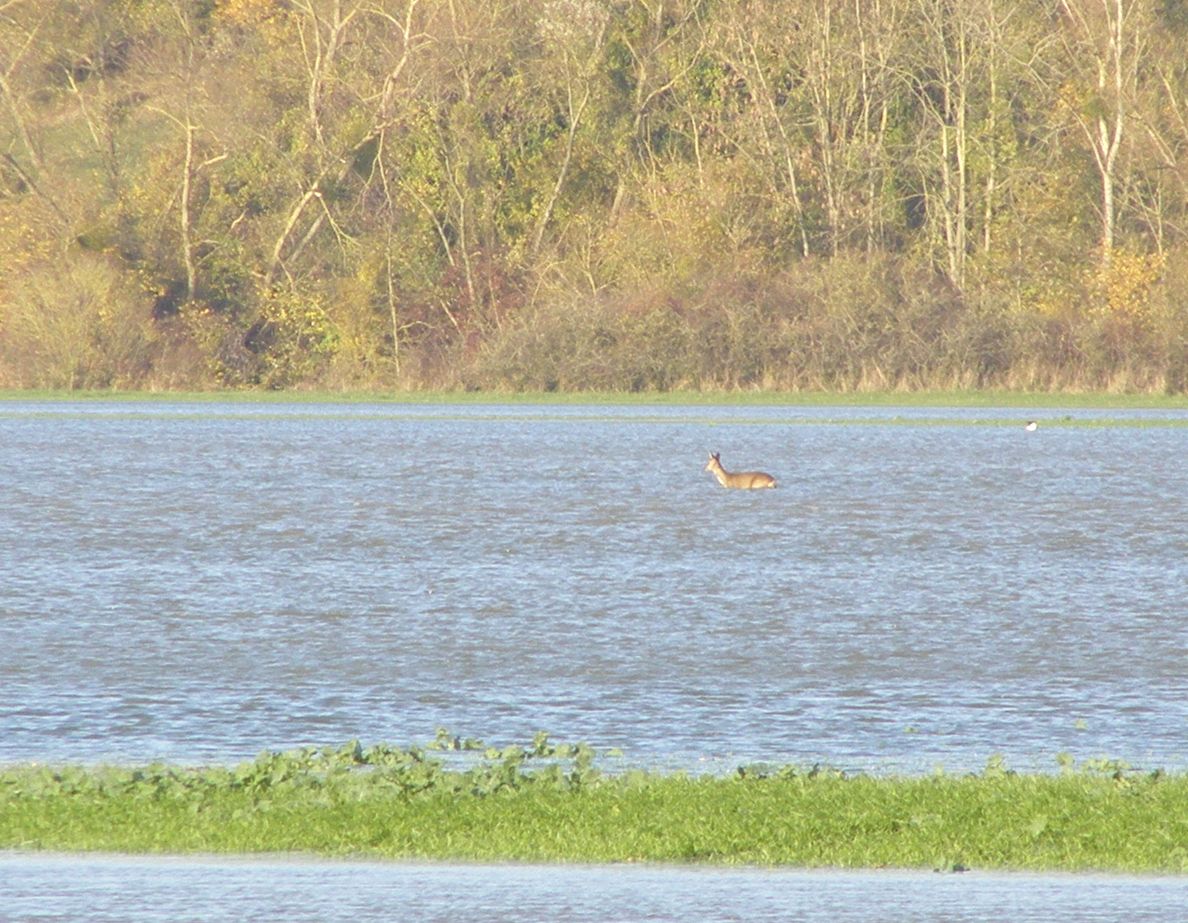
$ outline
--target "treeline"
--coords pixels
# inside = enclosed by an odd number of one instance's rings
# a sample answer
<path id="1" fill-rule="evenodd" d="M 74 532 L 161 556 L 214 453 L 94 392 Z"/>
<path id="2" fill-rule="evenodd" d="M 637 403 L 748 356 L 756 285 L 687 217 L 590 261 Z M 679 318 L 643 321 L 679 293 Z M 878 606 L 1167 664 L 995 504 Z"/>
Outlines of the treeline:
<path id="1" fill-rule="evenodd" d="M 436 387 L 566 389 L 969 387 L 1188 390 L 1188 0 L 51 0 L 0 0 L 0 385 L 26 387 Z"/>

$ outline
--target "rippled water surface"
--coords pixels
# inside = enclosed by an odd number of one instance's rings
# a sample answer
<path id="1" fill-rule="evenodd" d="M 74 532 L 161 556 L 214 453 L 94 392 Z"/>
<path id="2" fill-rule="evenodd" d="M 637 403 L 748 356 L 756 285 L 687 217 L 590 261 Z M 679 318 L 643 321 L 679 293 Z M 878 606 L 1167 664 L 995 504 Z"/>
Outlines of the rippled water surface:
<path id="1" fill-rule="evenodd" d="M 743 761 L 825 762 L 848 769 L 924 771 L 981 767 L 996 752 L 1017 768 L 1054 768 L 1058 752 L 1178 769 L 1188 765 L 1188 422 L 1183 413 L 1043 411 L 1032 434 L 1017 411 L 936 409 L 7 403 L 0 405 L 0 760 L 237 761 L 267 749 L 347 741 L 426 742 L 438 726 L 501 744 L 527 741 L 537 731 L 623 750 L 627 760 L 655 767 L 728 769 Z M 703 469 L 707 450 L 720 451 L 727 468 L 762 467 L 780 479 L 778 491 L 723 491 Z"/>
<path id="2" fill-rule="evenodd" d="M 0 853 L 0 904 L 8 919 L 44 923 L 81 920 L 127 923 L 174 923 L 179 920 L 235 921 L 268 919 L 357 923 L 403 919 L 422 921 L 497 920 L 589 922 L 596 921 L 711 921 L 851 923 L 876 920 L 880 923 L 982 923 L 987 920 L 1032 923 L 1114 921 L 1164 923 L 1181 919 L 1188 902 L 1188 883 L 1184 879 L 1089 876 L 818 872 L 641 867 L 401 865 L 397 864 L 215 860 L 169 860 L 115 857 L 6 857 Z"/>

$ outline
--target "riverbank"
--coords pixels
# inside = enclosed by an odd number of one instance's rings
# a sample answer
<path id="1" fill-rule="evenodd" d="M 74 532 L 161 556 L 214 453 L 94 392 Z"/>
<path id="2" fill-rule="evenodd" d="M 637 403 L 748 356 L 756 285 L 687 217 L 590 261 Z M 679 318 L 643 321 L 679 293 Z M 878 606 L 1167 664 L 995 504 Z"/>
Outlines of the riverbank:
<path id="1" fill-rule="evenodd" d="M 639 392 L 605 391 L 548 392 L 536 391 L 339 391 L 247 389 L 208 391 L 89 390 L 24 390 L 0 389 L 0 401 L 21 401 L 229 403 L 260 403 L 466 405 L 503 404 L 670 406 L 907 407 L 1101 409 L 1188 409 L 1188 394 L 1089 392 L 1031 392 L 1000 390 L 856 391 L 845 392 L 728 390 L 718 391 L 651 391 Z"/>
<path id="2" fill-rule="evenodd" d="M 730 777 L 601 770 L 589 747 L 556 747 L 540 736 L 532 747 L 489 750 L 474 761 L 443 760 L 422 749 L 346 747 L 270 754 L 236 767 L 49 767 L 30 764 L 0 769 L 0 849 L 160 854 L 302 854 L 360 858 L 589 863 L 666 862 L 806 867 L 972 869 L 1187 873 L 1188 869 L 1188 774 L 1130 771 L 1120 764 L 1096 763 L 1051 774 L 1015 774 L 992 760 L 981 774 L 875 778 L 818 768 L 743 767 Z"/>

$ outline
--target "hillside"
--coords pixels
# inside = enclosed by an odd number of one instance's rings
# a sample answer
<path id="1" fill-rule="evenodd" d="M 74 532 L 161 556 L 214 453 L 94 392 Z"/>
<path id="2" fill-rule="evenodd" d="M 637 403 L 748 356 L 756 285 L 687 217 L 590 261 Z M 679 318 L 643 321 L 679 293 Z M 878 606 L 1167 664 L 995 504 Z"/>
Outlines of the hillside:
<path id="1" fill-rule="evenodd" d="M 1188 391 L 1188 4 L 1183 0 L 872 0 L 151 0 L 0 0 L 0 387 L 614 389 L 981 387 Z"/>

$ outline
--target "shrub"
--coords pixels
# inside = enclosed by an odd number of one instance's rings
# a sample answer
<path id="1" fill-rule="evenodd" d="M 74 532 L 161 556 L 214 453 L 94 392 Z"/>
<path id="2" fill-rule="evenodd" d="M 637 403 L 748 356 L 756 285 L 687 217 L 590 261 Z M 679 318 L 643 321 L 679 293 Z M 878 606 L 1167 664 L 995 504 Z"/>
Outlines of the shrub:
<path id="1" fill-rule="evenodd" d="M 60 263 L 42 263 L 9 284 L 0 313 L 0 354 L 4 359 L 7 383 L 13 386 L 69 389 L 129 386 L 140 382 L 151 368 L 156 335 L 152 325 L 149 300 L 131 275 L 117 267 L 104 255 L 76 251 Z"/>
<path id="2" fill-rule="evenodd" d="M 665 390 L 689 385 L 695 373 L 692 332 L 683 318 L 667 305 L 644 301 L 628 307 L 599 298 L 575 299 L 522 312 L 487 343 L 472 367 L 473 384 L 482 387 L 508 387 L 521 390 Z"/>

